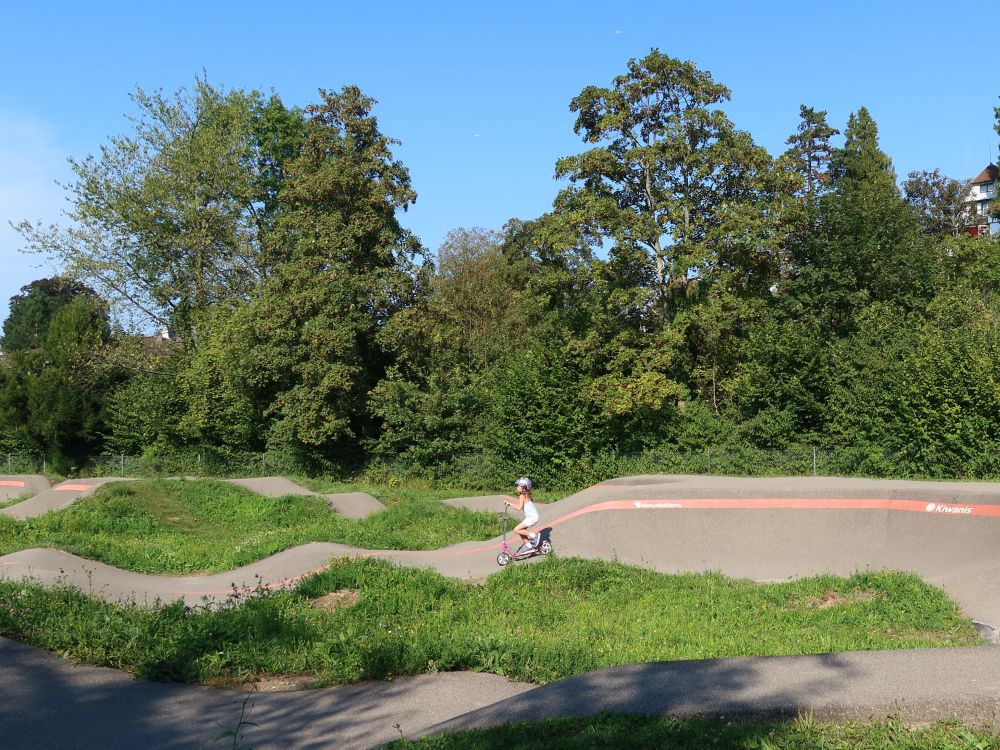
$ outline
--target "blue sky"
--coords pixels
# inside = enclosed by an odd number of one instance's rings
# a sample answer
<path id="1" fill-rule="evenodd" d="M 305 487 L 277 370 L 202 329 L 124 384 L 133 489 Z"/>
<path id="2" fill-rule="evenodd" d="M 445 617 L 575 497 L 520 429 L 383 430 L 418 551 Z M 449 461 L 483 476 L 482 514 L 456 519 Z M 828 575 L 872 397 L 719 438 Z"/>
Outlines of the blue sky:
<path id="1" fill-rule="evenodd" d="M 58 222 L 66 201 L 55 181 L 71 178 L 65 159 L 97 152 L 110 136 L 129 131 L 130 93 L 138 86 L 170 92 L 190 84 L 204 71 L 214 86 L 275 91 L 286 104 L 303 106 L 317 99 L 317 90 L 355 84 L 379 102 L 375 112 L 383 132 L 403 142 L 395 153 L 409 169 L 419 199 L 403 221 L 434 251 L 451 228 L 479 226 L 498 229 L 511 217 L 531 219 L 548 210 L 559 186 L 552 178 L 556 159 L 583 150 L 567 105 L 586 85 L 609 85 L 632 57 L 642 57 L 653 47 L 675 57 L 691 60 L 734 91 L 726 114 L 774 155 L 784 150 L 784 139 L 795 129 L 800 103 L 828 111 L 829 123 L 842 130 L 851 111 L 866 105 L 879 124 L 882 148 L 891 156 L 901 179 L 911 170 L 938 168 L 955 179 L 973 177 L 998 153 L 993 111 L 1000 94 L 1000 72 L 985 21 L 969 10 L 938 2 L 842 1 L 828 3 L 638 0 L 614 8 L 610 2 L 355 2 L 179 2 L 166 3 L 106 2 L 4 3 L 0 67 L 5 73 L 0 89 L 0 321 L 6 317 L 8 299 L 23 285 L 56 270 L 46 259 L 17 252 L 23 243 L 7 222 L 25 219 Z"/>

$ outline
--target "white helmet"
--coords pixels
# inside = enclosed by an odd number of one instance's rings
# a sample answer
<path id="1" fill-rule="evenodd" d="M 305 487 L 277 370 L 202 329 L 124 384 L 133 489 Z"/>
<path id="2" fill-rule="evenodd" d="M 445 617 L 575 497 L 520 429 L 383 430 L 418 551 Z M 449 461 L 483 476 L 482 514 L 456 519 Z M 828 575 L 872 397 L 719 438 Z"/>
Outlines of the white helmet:
<path id="1" fill-rule="evenodd" d="M 516 480 L 515 485 L 517 487 L 523 487 L 530 491 L 532 488 L 532 481 L 527 477 L 522 476 Z"/>

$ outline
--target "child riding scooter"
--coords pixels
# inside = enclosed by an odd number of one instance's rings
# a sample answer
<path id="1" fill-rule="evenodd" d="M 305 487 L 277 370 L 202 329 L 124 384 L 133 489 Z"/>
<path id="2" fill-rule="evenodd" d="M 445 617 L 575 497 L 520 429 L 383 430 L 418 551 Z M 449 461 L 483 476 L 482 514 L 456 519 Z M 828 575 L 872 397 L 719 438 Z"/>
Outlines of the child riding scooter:
<path id="1" fill-rule="evenodd" d="M 552 549 L 551 545 L 547 540 L 543 541 L 538 533 L 529 530 L 536 525 L 540 518 L 531 493 L 532 483 L 528 477 L 520 477 L 515 483 L 518 493 L 518 498 L 512 502 L 505 500 L 505 508 L 504 517 L 506 521 L 507 507 L 524 512 L 525 518 L 512 530 L 520 537 L 522 544 L 516 552 L 511 553 L 506 541 L 506 522 L 504 524 L 503 552 L 498 555 L 497 562 L 502 566 L 513 560 L 519 560 L 539 554 L 549 554 Z"/>

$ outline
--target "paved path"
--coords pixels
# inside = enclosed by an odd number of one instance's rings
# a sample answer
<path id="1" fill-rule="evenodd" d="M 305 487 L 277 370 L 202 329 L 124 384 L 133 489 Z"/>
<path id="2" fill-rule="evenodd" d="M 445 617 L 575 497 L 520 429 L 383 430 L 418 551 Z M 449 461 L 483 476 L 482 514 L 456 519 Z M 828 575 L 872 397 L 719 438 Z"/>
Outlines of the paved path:
<path id="1" fill-rule="evenodd" d="M 894 714 L 909 722 L 922 723 L 957 716 L 972 723 L 1000 724 L 1000 647 L 988 646 L 975 648 L 862 652 L 782 657 L 759 657 L 636 664 L 595 671 L 536 688 L 429 728 L 426 733 L 446 732 L 556 716 L 589 716 L 605 711 L 714 718 L 767 717 L 793 717 L 810 711 L 816 720 L 863 721 Z"/>
<path id="2" fill-rule="evenodd" d="M 51 485 L 46 477 L 34 475 L 5 475 L 0 477 L 0 504 L 4 504 L 23 495 L 34 494 L 49 489 Z"/>
<path id="3" fill-rule="evenodd" d="M 77 500 L 89 496 L 99 485 L 114 481 L 130 481 L 116 478 L 95 478 L 65 481 L 53 487 L 48 487 L 48 481 L 41 477 L 36 477 L 33 486 L 41 488 L 30 498 L 22 502 L 0 509 L 0 514 L 21 520 L 68 507 Z M 12 481 L 12 477 L 0 476 L 0 481 Z M 41 482 L 37 480 L 44 480 L 44 487 Z"/>
<path id="4" fill-rule="evenodd" d="M 359 519 L 386 509 L 385 505 L 367 493 L 359 492 L 322 494 L 307 489 L 283 477 L 265 477 L 261 478 L 231 479 L 227 481 L 268 497 L 278 497 L 288 495 L 302 495 L 322 497 L 326 499 L 331 510 L 348 519 Z"/>
<path id="5" fill-rule="evenodd" d="M 142 748 L 161 750 L 232 747 L 232 741 L 214 742 L 222 731 L 235 729 L 246 693 L 179 684 L 136 681 L 126 674 L 112 669 L 75 666 L 48 653 L 0 637 L 0 748 L 7 750 L 134 750 Z M 350 750 L 364 749 L 400 737 L 396 724 L 411 738 L 444 720 L 497 703 L 535 686 L 487 674 L 443 673 L 334 688 L 250 695 L 250 720 L 260 726 L 249 728 L 242 746 L 263 750 L 282 750 L 335 747 Z"/>
<path id="6" fill-rule="evenodd" d="M 997 723 L 1000 718 L 1000 647 L 855 653 L 810 656 L 724 659 L 638 664 L 600 670 L 539 687 L 486 674 L 444 673 L 325 689 L 251 695 L 249 719 L 260 726 L 247 728 L 243 744 L 261 750 L 280 750 L 334 747 L 363 750 L 400 736 L 395 724 L 409 737 L 557 716 L 584 716 L 610 711 L 729 719 L 742 716 L 792 717 L 808 711 L 817 719 L 865 721 L 892 713 L 916 724 L 956 716 L 973 723 Z M 75 666 L 39 650 L 0 637 L 0 746 L 7 750 L 102 748 L 109 750 L 225 747 L 212 741 L 224 730 L 235 728 L 246 693 L 184 685 L 136 681 L 116 670 Z"/>
<path id="7" fill-rule="evenodd" d="M 827 572 L 846 574 L 865 569 L 909 570 L 946 589 L 987 634 L 1000 618 L 1000 485 L 827 479 L 759 479 L 655 476 L 626 478 L 597 485 L 541 509 L 542 525 L 560 554 L 619 560 L 668 572 L 711 570 L 759 580 L 781 580 Z M 809 708 L 819 717 L 863 719 L 896 711 L 914 719 L 933 719 L 953 713 L 973 720 L 1000 718 L 1000 647 L 631 665 L 584 675 L 530 691 L 473 705 L 454 702 L 465 695 L 465 677 L 454 675 L 411 683 L 414 702 L 427 700 L 448 709 L 436 729 L 479 726 L 521 718 L 615 710 L 715 715 L 792 713 Z M 370 551 L 323 543 L 306 544 L 233 572 L 197 577 L 140 576 L 52 550 L 25 550 L 0 558 L 0 577 L 71 581 L 107 599 L 223 598 L 234 585 L 288 585 L 336 556 L 378 556 L 404 564 L 432 568 L 450 576 L 476 578 L 498 572 L 495 561 L 500 539 L 459 544 L 429 552 Z M 285 747 L 319 747 L 333 739 L 353 748 L 390 738 L 340 723 L 324 724 L 318 716 L 311 725 L 337 734 L 310 735 L 301 718 L 323 703 L 318 690 L 268 700 L 289 702 L 268 715 Z M 434 730 L 436 722 L 408 708 L 410 687 L 388 696 L 385 684 L 342 688 L 351 696 L 370 695 L 384 710 L 381 718 L 413 717 L 408 735 Z M 136 683 L 136 695 L 162 689 L 177 697 L 154 710 L 171 717 L 172 732 L 190 731 L 195 717 L 181 710 L 193 690 L 201 697 L 191 705 L 205 705 L 205 689 Z M 0 692 L 11 689 L 0 673 Z M 102 709 L 115 714 L 115 700 Z M 0 741 L 6 719 L 0 713 Z"/>

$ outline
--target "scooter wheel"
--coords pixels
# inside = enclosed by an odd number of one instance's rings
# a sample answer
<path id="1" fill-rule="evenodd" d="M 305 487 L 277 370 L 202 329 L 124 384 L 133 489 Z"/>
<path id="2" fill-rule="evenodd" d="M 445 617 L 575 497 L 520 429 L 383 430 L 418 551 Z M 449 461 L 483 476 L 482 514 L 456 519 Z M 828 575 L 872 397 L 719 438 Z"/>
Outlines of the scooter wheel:
<path id="1" fill-rule="evenodd" d="M 501 567 L 506 566 L 510 562 L 512 558 L 509 554 L 505 552 L 501 552 L 497 557 L 497 562 Z"/>
<path id="2" fill-rule="evenodd" d="M 544 555 L 548 555 L 553 551 L 553 547 L 550 541 L 546 540 L 542 540 L 540 547 L 540 553 Z"/>

